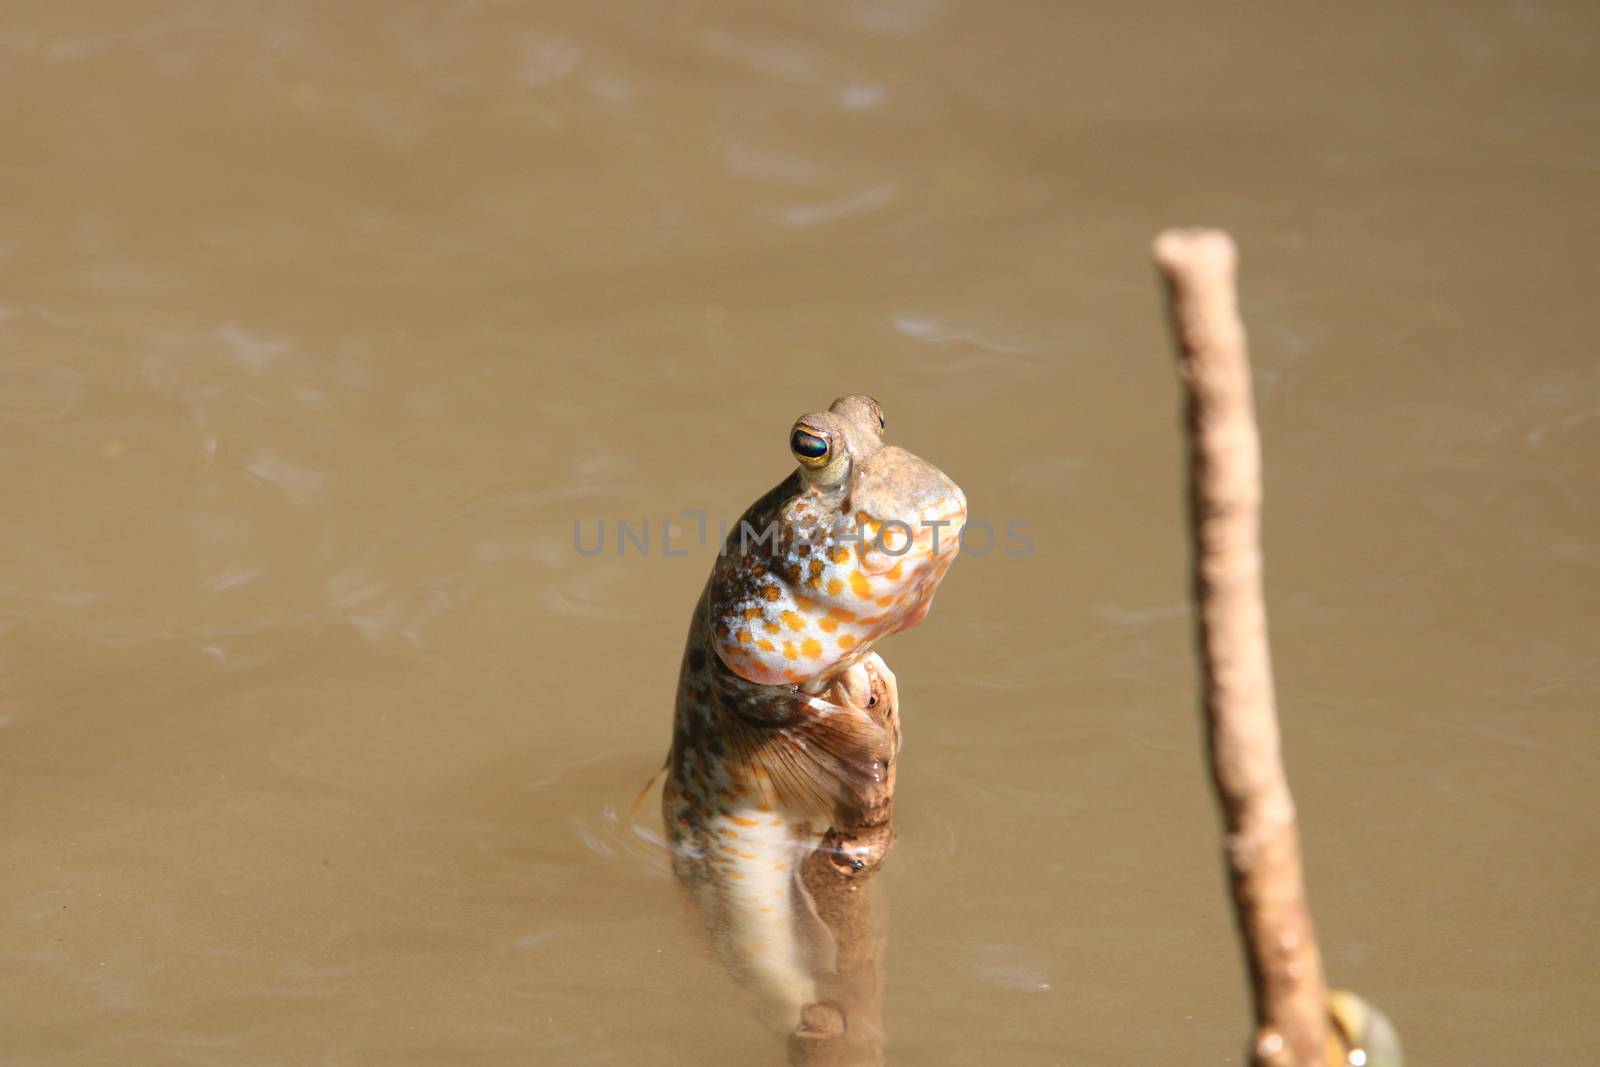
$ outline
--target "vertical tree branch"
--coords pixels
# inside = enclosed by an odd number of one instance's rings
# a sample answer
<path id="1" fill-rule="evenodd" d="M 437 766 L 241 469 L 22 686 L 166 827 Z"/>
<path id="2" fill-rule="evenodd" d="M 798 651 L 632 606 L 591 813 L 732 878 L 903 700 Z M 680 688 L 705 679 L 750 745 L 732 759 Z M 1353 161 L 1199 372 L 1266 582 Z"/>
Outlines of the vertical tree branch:
<path id="1" fill-rule="evenodd" d="M 1190 516 L 1194 553 L 1193 594 L 1197 604 L 1210 767 L 1224 822 L 1224 851 L 1253 990 L 1257 1030 L 1253 1058 L 1260 1067 L 1310 1067 L 1324 1063 L 1326 1022 L 1324 977 L 1305 894 L 1295 812 L 1282 763 L 1261 583 L 1259 442 L 1254 420 L 1248 354 L 1235 291 L 1236 250 L 1230 236 L 1217 230 L 1167 230 L 1155 242 L 1154 257 L 1165 280 L 1170 320 L 1186 399 Z"/>
<path id="2" fill-rule="evenodd" d="M 799 1026 L 787 1039 L 790 1067 L 879 1067 L 884 1061 L 882 956 L 886 940 L 870 881 L 886 857 L 893 840 L 892 818 L 895 759 L 890 759 L 873 791 L 856 799 L 856 811 L 835 825 L 802 866 L 802 878 L 836 943 L 836 964 L 833 973 L 818 976 L 818 1002 L 804 1006 Z M 898 698 L 894 676 L 869 663 L 867 675 L 869 690 L 858 694 L 837 694 L 835 698 L 858 704 L 888 732 L 897 753 L 899 745 Z"/>

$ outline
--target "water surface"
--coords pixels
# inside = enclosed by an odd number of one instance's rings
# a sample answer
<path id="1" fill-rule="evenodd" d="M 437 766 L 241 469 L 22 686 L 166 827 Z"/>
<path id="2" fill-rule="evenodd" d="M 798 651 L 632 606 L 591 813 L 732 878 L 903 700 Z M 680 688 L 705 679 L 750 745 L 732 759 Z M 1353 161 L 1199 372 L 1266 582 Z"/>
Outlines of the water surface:
<path id="1" fill-rule="evenodd" d="M 663 756 L 686 618 L 712 561 L 686 508 L 729 520 L 785 473 L 788 420 L 850 390 L 880 397 L 894 438 L 956 477 L 981 520 L 1029 522 L 1033 553 L 965 553 L 926 625 L 884 645 L 905 701 L 899 845 L 882 878 L 891 903 L 888 1012 L 895 1062 L 917 1064 L 1239 1063 L 1248 1019 L 1200 756 L 1185 594 L 1176 396 L 1147 245 L 1165 224 L 1220 223 L 1241 242 L 1266 454 L 1268 587 L 1287 751 L 1330 977 L 1387 1008 L 1419 1063 L 1590 1063 L 1596 1043 L 1597 860 L 1600 375 L 1594 188 L 1600 168 L 1600 18 L 1589 4 L 1079 7 L 917 0 L 811 4 L 322 4 L 286 3 L 12 4 L 0 27 L 0 86 L 10 104 L 0 178 L 0 651 L 0 1059 L 15 1064 L 761 1063 L 776 1052 L 701 951 L 633 797 Z M 573 521 L 652 524 L 651 552 L 575 553 Z"/>

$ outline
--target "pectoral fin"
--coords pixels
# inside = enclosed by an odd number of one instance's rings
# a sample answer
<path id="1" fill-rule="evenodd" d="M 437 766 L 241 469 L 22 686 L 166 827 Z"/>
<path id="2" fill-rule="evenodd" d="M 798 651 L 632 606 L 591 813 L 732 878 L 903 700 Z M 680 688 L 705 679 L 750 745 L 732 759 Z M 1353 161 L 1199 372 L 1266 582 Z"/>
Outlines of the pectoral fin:
<path id="1" fill-rule="evenodd" d="M 898 747 L 894 678 L 874 655 L 839 674 L 820 695 L 792 694 L 796 711 L 771 728 L 747 730 L 743 739 L 746 759 L 765 777 L 787 807 L 851 821 L 884 806 L 892 783 L 890 766 Z"/>

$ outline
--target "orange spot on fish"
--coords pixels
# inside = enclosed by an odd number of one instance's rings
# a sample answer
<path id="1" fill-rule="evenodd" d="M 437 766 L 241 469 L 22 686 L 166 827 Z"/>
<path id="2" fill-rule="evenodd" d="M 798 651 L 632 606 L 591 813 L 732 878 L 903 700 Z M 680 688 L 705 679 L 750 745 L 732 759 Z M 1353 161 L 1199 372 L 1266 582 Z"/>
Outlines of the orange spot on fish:
<path id="1" fill-rule="evenodd" d="M 775 651 L 775 647 L 772 642 L 763 638 L 756 642 L 757 647 L 764 651 L 769 652 Z"/>
<path id="2" fill-rule="evenodd" d="M 742 629 L 738 632 L 737 637 L 738 641 L 743 644 L 749 644 L 753 639 L 753 637 L 749 630 Z"/>
<path id="3" fill-rule="evenodd" d="M 848 561 L 849 557 L 849 550 L 845 547 L 841 545 L 831 549 L 829 554 L 832 561 L 838 564 L 842 564 Z"/>
<path id="4" fill-rule="evenodd" d="M 846 634 L 838 638 L 839 648 L 847 650 L 853 647 L 856 643 L 856 638 L 852 635 Z"/>
<path id="5" fill-rule="evenodd" d="M 801 651 L 807 658 L 819 658 L 822 654 L 822 647 L 818 640 L 814 638 L 808 638 L 801 644 Z"/>
<path id="6" fill-rule="evenodd" d="M 831 618 L 825 618 L 819 621 L 819 626 L 824 632 L 831 633 L 836 632 L 838 625 L 838 621 L 830 617 Z"/>
<path id="7" fill-rule="evenodd" d="M 736 825 L 743 826 L 755 826 L 759 824 L 757 819 L 746 818 L 735 816 L 727 816 L 728 821 Z"/>
<path id="8" fill-rule="evenodd" d="M 803 612 L 810 613 L 815 612 L 819 606 L 816 600 L 800 595 L 795 595 L 793 598 L 798 609 Z"/>
<path id="9" fill-rule="evenodd" d="M 895 598 L 892 596 L 887 596 L 876 599 L 875 603 L 881 607 L 889 607 L 895 602 Z"/>
<path id="10" fill-rule="evenodd" d="M 850 574 L 849 580 L 851 588 L 855 595 L 863 599 L 870 599 L 872 594 L 871 584 L 866 577 L 856 570 Z"/>
<path id="11" fill-rule="evenodd" d="M 856 615 L 852 612 L 846 609 L 836 607 L 829 610 L 828 617 L 841 622 L 850 622 L 856 620 Z"/>
<path id="12" fill-rule="evenodd" d="M 779 589 L 776 585 L 768 585 L 763 588 L 761 592 L 762 597 L 768 601 L 775 601 L 781 598 L 781 593 Z"/>
<path id="13" fill-rule="evenodd" d="M 743 614 L 743 618 L 749 622 L 761 617 L 762 613 L 761 609 L 756 607 L 749 607 L 744 610 Z"/>
<path id="14" fill-rule="evenodd" d="M 833 578 L 828 580 L 827 589 L 830 596 L 839 596 L 844 587 L 843 581 L 837 578 Z"/>
<path id="15" fill-rule="evenodd" d="M 792 642 L 786 641 L 783 647 L 783 653 L 786 659 L 795 660 L 798 658 L 798 653 Z"/>
<path id="16" fill-rule="evenodd" d="M 903 563 L 896 563 L 890 570 L 886 572 L 885 577 L 891 581 L 899 581 L 902 577 L 902 571 Z"/>
<path id="17" fill-rule="evenodd" d="M 795 613 L 791 611 L 787 611 L 782 614 L 781 618 L 784 624 L 791 630 L 797 632 L 802 631 L 806 626 L 805 620 Z"/>

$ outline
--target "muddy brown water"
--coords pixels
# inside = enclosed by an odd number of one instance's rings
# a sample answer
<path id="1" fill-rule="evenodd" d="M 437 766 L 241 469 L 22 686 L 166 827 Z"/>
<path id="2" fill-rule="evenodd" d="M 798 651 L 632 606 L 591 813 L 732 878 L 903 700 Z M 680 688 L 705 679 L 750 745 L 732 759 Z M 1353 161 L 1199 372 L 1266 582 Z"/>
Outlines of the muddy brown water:
<path id="1" fill-rule="evenodd" d="M 1586 3 L 1098 8 L 892 0 L 814 4 L 321 4 L 293 3 L 9 4 L 0 19 L 0 86 L 8 103 L 0 182 L 0 1060 L 8 1064 L 763 1063 L 778 1054 L 699 949 L 633 795 L 661 760 L 686 617 L 712 560 L 689 509 L 728 519 L 785 473 L 788 420 L 848 390 L 880 397 L 894 438 L 951 472 L 1000 541 L 957 562 L 926 625 L 884 645 L 905 699 L 899 845 L 882 877 L 891 908 L 887 1017 L 897 1064 L 1240 1063 L 1247 1014 L 1200 758 L 1185 594 L 1175 390 L 1146 245 L 1164 224 L 1228 225 L 1241 241 L 1266 453 L 1268 588 L 1287 750 L 1330 977 L 1389 1010 L 1417 1063 L 1594 1063 L 1599 1039 L 1597 477 L 1600 435 L 1595 189 L 1600 178 L 1600 13 Z M 649 552 L 616 553 L 616 523 L 648 520 Z M 611 535 L 601 555 L 575 552 L 574 522 Z M 1026 522 L 1032 552 L 1006 554 L 1009 521 Z"/>

